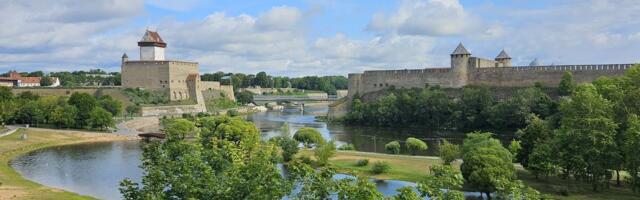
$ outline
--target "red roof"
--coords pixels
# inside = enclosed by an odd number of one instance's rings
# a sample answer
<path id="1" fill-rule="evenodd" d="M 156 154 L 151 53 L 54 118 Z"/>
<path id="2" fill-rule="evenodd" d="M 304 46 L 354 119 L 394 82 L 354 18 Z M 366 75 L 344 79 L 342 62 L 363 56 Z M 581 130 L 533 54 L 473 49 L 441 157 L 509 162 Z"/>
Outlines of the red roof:
<path id="1" fill-rule="evenodd" d="M 157 32 L 146 30 L 145 34 L 138 43 L 139 46 L 151 46 L 166 47 L 166 44 Z"/>
<path id="2" fill-rule="evenodd" d="M 22 83 L 40 83 L 41 79 L 41 77 L 24 77 L 19 74 L 20 73 L 14 72 L 10 72 L 9 77 L 0 77 L 0 80 L 9 81 L 19 81 Z"/>

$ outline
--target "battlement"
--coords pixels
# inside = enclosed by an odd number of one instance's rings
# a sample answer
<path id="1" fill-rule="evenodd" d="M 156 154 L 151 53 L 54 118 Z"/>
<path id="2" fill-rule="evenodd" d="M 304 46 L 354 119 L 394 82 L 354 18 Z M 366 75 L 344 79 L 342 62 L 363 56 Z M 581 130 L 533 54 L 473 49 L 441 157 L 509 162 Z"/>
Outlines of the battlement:
<path id="1" fill-rule="evenodd" d="M 632 67 L 635 64 L 588 64 L 584 65 L 560 65 L 538 66 L 519 66 L 507 67 L 485 68 L 476 68 L 475 70 L 480 72 L 484 72 L 509 71 L 592 71 L 615 70 L 626 70 Z"/>

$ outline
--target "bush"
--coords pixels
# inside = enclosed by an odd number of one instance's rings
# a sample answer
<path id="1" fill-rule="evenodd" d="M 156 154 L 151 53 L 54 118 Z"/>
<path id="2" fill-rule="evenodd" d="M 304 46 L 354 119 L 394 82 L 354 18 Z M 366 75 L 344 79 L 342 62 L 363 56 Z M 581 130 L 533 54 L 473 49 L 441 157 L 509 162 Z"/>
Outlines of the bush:
<path id="1" fill-rule="evenodd" d="M 226 114 L 227 116 L 234 117 L 239 115 L 239 112 L 236 110 L 228 110 Z"/>
<path id="2" fill-rule="evenodd" d="M 371 171 L 374 174 L 380 174 L 388 172 L 391 168 L 390 164 L 388 162 L 382 161 L 378 161 L 373 164 Z"/>
<path id="3" fill-rule="evenodd" d="M 410 137 L 406 139 L 406 145 L 408 150 L 414 155 L 416 155 L 418 151 L 423 151 L 427 150 L 428 147 L 426 143 L 421 140 L 420 140 L 416 138 Z"/>
<path id="4" fill-rule="evenodd" d="M 443 162 L 448 165 L 453 161 L 456 159 L 461 157 L 460 149 L 458 145 L 452 144 L 446 140 L 443 140 L 442 144 L 439 145 L 439 155 Z"/>
<path id="5" fill-rule="evenodd" d="M 304 156 L 301 156 L 297 159 L 299 159 L 304 163 L 310 165 L 314 164 L 313 163 L 312 159 L 308 156 L 306 155 L 302 155 Z"/>
<path id="6" fill-rule="evenodd" d="M 400 147 L 401 147 L 399 142 L 397 141 L 393 141 L 388 143 L 385 145 L 385 148 L 389 153 L 394 154 L 399 154 L 400 152 Z"/>
<path id="7" fill-rule="evenodd" d="M 369 164 L 369 160 L 367 159 L 359 159 L 361 160 L 357 160 L 356 165 L 357 166 L 361 167 L 366 166 Z"/>
<path id="8" fill-rule="evenodd" d="M 282 157 L 284 162 L 289 162 L 295 155 L 299 150 L 298 145 L 299 143 L 291 138 L 287 137 L 279 136 L 271 139 L 271 141 L 272 141 L 282 149 Z"/>
<path id="9" fill-rule="evenodd" d="M 326 142 L 325 141 L 321 134 L 316 129 L 307 127 L 303 127 L 305 128 L 302 128 L 297 131 L 296 132 L 293 137 L 296 141 L 303 143 L 304 147 L 310 148 L 312 144 L 317 146 L 322 144 Z"/>
<path id="10" fill-rule="evenodd" d="M 328 164 L 328 162 L 329 158 L 335 156 L 336 152 L 335 142 L 331 141 L 330 142 L 321 144 L 321 145 L 316 147 L 314 150 L 314 154 L 317 160 L 318 165 L 323 166 L 327 164 Z"/>
<path id="11" fill-rule="evenodd" d="M 356 150 L 354 145 L 352 144 L 345 144 L 341 145 L 338 149 L 339 150 L 347 151 L 348 150 L 352 150 L 350 151 Z"/>

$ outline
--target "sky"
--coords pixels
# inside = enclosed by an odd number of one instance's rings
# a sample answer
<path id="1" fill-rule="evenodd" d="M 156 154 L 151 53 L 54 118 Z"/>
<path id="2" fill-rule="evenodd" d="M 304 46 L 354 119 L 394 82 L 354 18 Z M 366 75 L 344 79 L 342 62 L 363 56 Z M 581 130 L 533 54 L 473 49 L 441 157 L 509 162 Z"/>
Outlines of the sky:
<path id="1" fill-rule="evenodd" d="M 42 70 L 46 72 L 84 70 L 99 68 L 108 71 L 120 71 L 121 55 L 126 52 L 131 60 L 139 59 L 138 42 L 147 28 L 158 32 L 167 44 L 166 59 L 199 62 L 201 74 L 219 71 L 238 73 L 256 73 L 262 71 L 278 76 L 340 75 L 378 69 L 412 69 L 450 66 L 450 54 L 461 41 L 474 56 L 492 59 L 503 49 L 512 57 L 514 65 L 526 65 L 536 58 L 543 64 L 604 64 L 635 63 L 640 61 L 640 2 L 636 0 L 317 0 L 242 1 L 238 0 L 55 0 L 0 0 L 0 64 L 0 72 L 12 70 L 23 71 Z"/>

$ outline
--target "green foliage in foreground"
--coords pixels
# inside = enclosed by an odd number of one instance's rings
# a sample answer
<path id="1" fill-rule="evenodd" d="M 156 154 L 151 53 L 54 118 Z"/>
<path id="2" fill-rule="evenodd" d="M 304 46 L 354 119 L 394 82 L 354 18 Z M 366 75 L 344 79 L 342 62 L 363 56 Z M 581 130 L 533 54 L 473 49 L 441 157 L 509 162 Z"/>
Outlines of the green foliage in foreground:
<path id="1" fill-rule="evenodd" d="M 386 144 L 385 145 L 385 150 L 393 154 L 400 154 L 400 150 L 401 146 L 399 142 L 397 141 L 392 141 Z"/>
<path id="2" fill-rule="evenodd" d="M 320 132 L 313 128 L 308 127 L 304 127 L 296 131 L 296 132 L 293 137 L 295 140 L 301 143 L 306 147 L 309 148 L 314 145 L 316 146 L 321 145 L 325 143 L 325 141 Z"/>
<path id="3" fill-rule="evenodd" d="M 314 154 L 317 159 L 318 166 L 319 165 L 323 166 L 327 164 L 328 164 L 329 158 L 333 157 L 336 153 L 336 149 L 334 141 L 333 140 L 326 143 L 321 144 L 314 149 Z"/>
<path id="4" fill-rule="evenodd" d="M 460 158 L 461 154 L 459 146 L 451 143 L 446 140 L 443 140 L 439 147 L 439 155 L 440 157 L 446 165 L 450 165 L 454 160 Z"/>
<path id="5" fill-rule="evenodd" d="M 378 161 L 374 163 L 373 164 L 371 170 L 372 173 L 375 174 L 382 174 L 387 172 L 392 169 L 389 163 L 384 161 Z"/>

